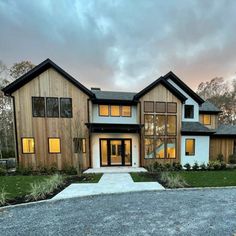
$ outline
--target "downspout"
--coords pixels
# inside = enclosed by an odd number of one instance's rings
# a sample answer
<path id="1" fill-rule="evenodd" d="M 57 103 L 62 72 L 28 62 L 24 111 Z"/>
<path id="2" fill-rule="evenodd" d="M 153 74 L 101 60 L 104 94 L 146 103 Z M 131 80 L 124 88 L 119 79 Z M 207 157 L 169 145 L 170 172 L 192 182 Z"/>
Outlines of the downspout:
<path id="1" fill-rule="evenodd" d="M 89 141 L 89 168 L 91 168 L 91 162 L 92 164 L 91 159 L 91 138 L 90 125 L 88 129 L 89 129 L 88 133 L 89 131 L 88 143 Z M 89 104 L 91 100 L 89 97 L 87 100 L 87 111 L 88 121 L 88 125 L 90 122 L 90 113 Z"/>
<path id="2" fill-rule="evenodd" d="M 138 102 L 139 106 L 139 122 L 140 126 L 139 137 L 140 142 L 139 140 L 139 151 L 140 149 L 139 154 L 139 159 L 140 167 L 144 166 L 142 164 L 142 137 L 141 133 L 142 134 L 141 119 L 141 103 L 140 101 Z"/>

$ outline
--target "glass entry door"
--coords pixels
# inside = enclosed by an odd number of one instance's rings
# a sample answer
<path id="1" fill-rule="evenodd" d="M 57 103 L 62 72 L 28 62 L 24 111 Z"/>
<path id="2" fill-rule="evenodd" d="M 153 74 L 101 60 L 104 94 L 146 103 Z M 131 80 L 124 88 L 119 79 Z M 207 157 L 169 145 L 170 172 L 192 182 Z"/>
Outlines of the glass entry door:
<path id="1" fill-rule="evenodd" d="M 132 165 L 131 146 L 131 139 L 100 139 L 100 156 L 101 166 L 130 166 Z"/>

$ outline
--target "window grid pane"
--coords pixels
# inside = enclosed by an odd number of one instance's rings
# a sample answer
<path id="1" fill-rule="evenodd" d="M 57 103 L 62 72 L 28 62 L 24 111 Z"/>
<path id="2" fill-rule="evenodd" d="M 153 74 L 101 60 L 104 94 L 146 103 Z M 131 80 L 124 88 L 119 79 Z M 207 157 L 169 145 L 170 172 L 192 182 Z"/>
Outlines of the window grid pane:
<path id="1" fill-rule="evenodd" d="M 203 116 L 203 124 L 208 125 L 212 124 L 211 123 L 211 115 L 205 114 Z"/>
<path id="2" fill-rule="evenodd" d="M 32 107 L 33 117 L 45 117 L 45 98 L 43 97 L 32 97 Z"/>
<path id="3" fill-rule="evenodd" d="M 165 113 L 166 111 L 166 103 L 164 102 L 156 102 L 156 112 L 159 113 Z"/>
<path id="4" fill-rule="evenodd" d="M 49 153 L 59 153 L 61 152 L 60 145 L 60 139 L 58 138 L 49 138 Z"/>
<path id="5" fill-rule="evenodd" d="M 195 155 L 195 139 L 186 139 L 185 142 L 185 155 L 187 156 L 191 156 Z"/>
<path id="6" fill-rule="evenodd" d="M 122 116 L 125 117 L 131 117 L 131 107 L 129 106 L 122 106 Z"/>
<path id="7" fill-rule="evenodd" d="M 144 112 L 149 113 L 153 113 L 154 111 L 154 102 L 150 101 L 144 101 Z"/>
<path id="8" fill-rule="evenodd" d="M 31 154 L 35 153 L 35 145 L 34 138 L 22 138 L 22 153 L 25 154 Z"/>
<path id="9" fill-rule="evenodd" d="M 47 96 L 46 103 L 47 117 L 59 117 L 59 109 L 58 98 L 48 98 Z"/>
<path id="10" fill-rule="evenodd" d="M 60 98 L 60 116 L 64 118 L 71 118 L 72 116 L 72 99 L 70 98 Z"/>
<path id="11" fill-rule="evenodd" d="M 107 105 L 99 105 L 99 116 L 109 116 L 109 106 Z"/>
<path id="12" fill-rule="evenodd" d="M 154 140 L 151 138 L 145 138 L 145 158 L 149 159 L 154 158 Z"/>
<path id="13" fill-rule="evenodd" d="M 114 105 L 113 105 L 110 107 L 111 111 L 111 116 L 119 117 L 120 115 L 120 106 Z"/>
<path id="14" fill-rule="evenodd" d="M 145 115 L 145 135 L 153 135 L 154 133 L 154 116 L 152 115 Z"/>
<path id="15" fill-rule="evenodd" d="M 167 112 L 170 113 L 176 113 L 177 111 L 177 103 L 173 102 L 168 102 L 167 105 Z"/>

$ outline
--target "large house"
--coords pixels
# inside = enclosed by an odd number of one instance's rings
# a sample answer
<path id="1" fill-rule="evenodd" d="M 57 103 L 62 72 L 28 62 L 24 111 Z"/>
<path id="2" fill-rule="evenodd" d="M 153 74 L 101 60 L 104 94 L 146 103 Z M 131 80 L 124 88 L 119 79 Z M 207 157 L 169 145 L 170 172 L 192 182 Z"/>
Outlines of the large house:
<path id="1" fill-rule="evenodd" d="M 218 116 L 220 112 L 212 103 L 206 102 L 194 92 L 172 72 L 167 73 L 137 93 L 103 91 L 98 88 L 88 89 L 49 59 L 47 59 L 27 73 L 3 89 L 4 94 L 13 98 L 17 157 L 19 164 L 25 167 L 48 167 L 55 166 L 59 169 L 63 169 L 69 166 L 77 166 L 79 162 L 83 164 L 83 169 L 113 166 L 130 166 L 135 167 L 146 166 L 154 162 L 165 163 L 179 162 L 183 165 L 189 162 L 192 166 L 195 162 L 200 164 L 215 160 L 219 154 L 223 154 L 224 159 L 227 163 L 230 154 L 236 153 L 236 126 L 218 126 Z"/>

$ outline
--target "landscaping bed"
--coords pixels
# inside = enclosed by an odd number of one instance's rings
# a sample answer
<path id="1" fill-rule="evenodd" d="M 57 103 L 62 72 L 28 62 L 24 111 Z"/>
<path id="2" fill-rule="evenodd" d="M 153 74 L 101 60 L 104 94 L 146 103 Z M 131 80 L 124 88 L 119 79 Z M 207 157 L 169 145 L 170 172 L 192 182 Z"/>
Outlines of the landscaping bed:
<path id="1" fill-rule="evenodd" d="M 28 175 L 30 176 L 24 175 L 0 176 L 0 206 L 8 205 L 12 205 L 22 203 L 30 202 L 47 199 L 50 199 L 60 192 L 68 186 L 73 183 L 96 183 L 101 179 L 102 174 L 84 174 L 80 176 L 75 175 L 71 176 L 65 175 Z M 58 178 L 54 182 L 58 182 L 54 184 L 49 182 L 52 179 Z M 1 204 L 1 200 L 6 197 L 5 203 Z M 49 190 L 45 190 L 47 184 L 50 189 Z M 42 195 L 39 191 L 44 192 Z"/>
<path id="2" fill-rule="evenodd" d="M 173 186 L 172 188 L 189 187 L 219 187 L 232 186 L 236 186 L 236 169 L 231 169 L 233 170 L 216 170 L 208 171 L 202 170 L 196 171 L 190 170 L 192 171 L 188 171 L 180 170 L 182 171 L 155 172 L 135 173 L 131 173 L 131 176 L 134 182 L 151 182 L 156 181 L 163 185 L 164 187 L 169 188 L 171 187 L 167 185 L 167 182 L 162 180 L 164 179 L 165 181 L 165 175 L 163 179 L 163 173 L 168 173 L 169 176 L 172 177 L 172 180 L 176 178 L 176 177 L 181 179 L 179 180 L 183 182 L 183 183 L 182 187 L 181 184 L 176 187 Z"/>

